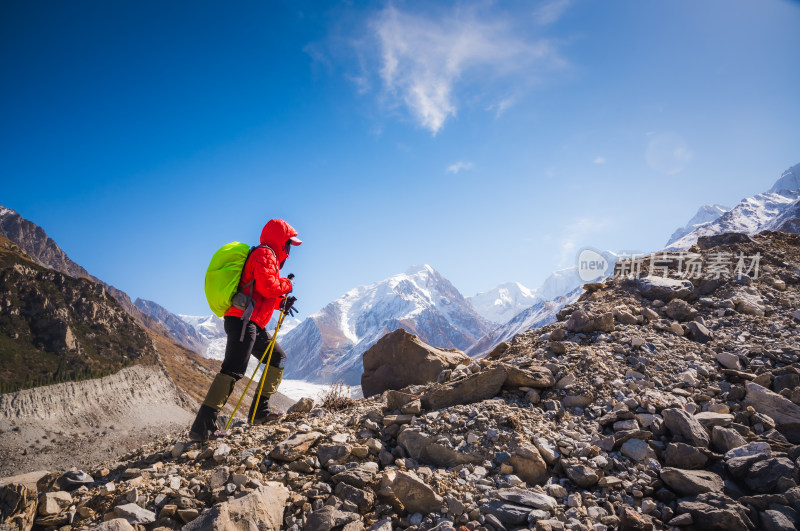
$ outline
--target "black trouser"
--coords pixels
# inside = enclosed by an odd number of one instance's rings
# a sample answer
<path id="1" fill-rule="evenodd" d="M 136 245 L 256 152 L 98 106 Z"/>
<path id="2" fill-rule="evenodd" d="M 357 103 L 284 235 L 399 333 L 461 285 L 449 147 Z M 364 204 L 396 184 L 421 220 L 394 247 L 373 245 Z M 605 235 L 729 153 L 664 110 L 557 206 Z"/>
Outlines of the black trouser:
<path id="1" fill-rule="evenodd" d="M 225 355 L 220 372 L 228 375 L 238 380 L 242 378 L 246 372 L 250 355 L 260 360 L 268 346 L 271 336 L 268 332 L 251 321 L 247 322 L 243 341 L 239 340 L 244 322 L 240 317 L 224 316 L 224 328 L 227 335 L 227 341 Z M 276 341 L 269 365 L 282 370 L 286 359 L 286 354 Z"/>

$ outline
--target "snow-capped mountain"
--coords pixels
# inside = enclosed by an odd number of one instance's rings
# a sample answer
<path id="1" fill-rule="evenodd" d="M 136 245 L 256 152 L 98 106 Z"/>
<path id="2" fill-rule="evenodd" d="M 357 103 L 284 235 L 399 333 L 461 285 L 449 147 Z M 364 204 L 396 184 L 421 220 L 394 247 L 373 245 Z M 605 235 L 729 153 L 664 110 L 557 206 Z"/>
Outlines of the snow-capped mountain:
<path id="1" fill-rule="evenodd" d="M 224 328 L 224 320 L 212 314 L 203 316 L 179 315 L 180 319 L 192 327 L 207 342 L 204 350 L 200 352 L 204 357 L 220 360 L 224 359 L 227 337 Z M 282 325 L 279 335 L 280 340 L 292 329 L 300 323 L 299 319 L 292 317 L 287 317 Z M 276 311 L 267 326 L 271 334 L 277 323 L 278 315 Z"/>
<path id="2" fill-rule="evenodd" d="M 224 356 L 226 341 L 226 337 L 223 320 L 215 315 L 195 316 L 179 314 L 178 317 L 186 323 L 194 328 L 197 332 L 206 342 L 205 349 L 199 353 L 208 358 L 222 360 Z"/>
<path id="3" fill-rule="evenodd" d="M 503 324 L 509 321 L 520 312 L 536 303 L 539 299 L 534 291 L 518 282 L 509 282 L 500 285 L 488 291 L 479 293 L 467 299 L 481 316 L 494 323 Z"/>
<path id="4" fill-rule="evenodd" d="M 428 265 L 411 268 L 407 271 L 371 285 L 354 288 L 309 317 L 288 333 L 281 343 L 288 356 L 285 377 L 321 383 L 341 380 L 349 384 L 359 384 L 362 371 L 361 355 L 386 333 L 401 327 L 419 336 L 422 341 L 438 347 L 466 349 L 491 329 L 492 324 L 480 316 L 451 283 Z"/>
<path id="5" fill-rule="evenodd" d="M 505 324 L 488 333 L 470 348 L 466 352 L 469 356 L 477 358 L 489 353 L 494 347 L 501 342 L 510 340 L 515 336 L 528 330 L 544 326 L 555 321 L 557 312 L 566 305 L 575 301 L 583 292 L 582 285 L 563 295 L 547 301 L 541 301 L 522 311 Z"/>
<path id="6" fill-rule="evenodd" d="M 689 221 L 685 226 L 678 229 L 671 235 L 666 245 L 668 246 L 673 242 L 685 236 L 691 232 L 716 220 L 731 209 L 717 203 L 713 205 L 704 205 L 699 208 L 697 212 Z"/>
<path id="7" fill-rule="evenodd" d="M 684 250 L 696 243 L 697 237 L 732 232 L 754 234 L 763 230 L 790 230 L 798 226 L 797 215 L 797 202 L 800 197 L 800 163 L 784 172 L 771 188 L 766 192 L 743 199 L 734 207 L 715 220 L 696 229 L 669 244 L 666 250 Z"/>

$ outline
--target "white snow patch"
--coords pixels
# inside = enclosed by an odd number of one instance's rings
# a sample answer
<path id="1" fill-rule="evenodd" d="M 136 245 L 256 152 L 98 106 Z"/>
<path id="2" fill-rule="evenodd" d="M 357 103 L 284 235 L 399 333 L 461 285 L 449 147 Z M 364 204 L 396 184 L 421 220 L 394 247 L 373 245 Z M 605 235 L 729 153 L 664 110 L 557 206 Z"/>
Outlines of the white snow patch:
<path id="1" fill-rule="evenodd" d="M 298 400 L 305 397 L 314 399 L 318 405 L 323 396 L 333 387 L 329 384 L 317 384 L 300 380 L 284 379 L 280 385 L 278 391 L 283 394 L 294 400 Z M 350 398 L 363 398 L 361 386 L 347 386 L 350 392 Z"/>

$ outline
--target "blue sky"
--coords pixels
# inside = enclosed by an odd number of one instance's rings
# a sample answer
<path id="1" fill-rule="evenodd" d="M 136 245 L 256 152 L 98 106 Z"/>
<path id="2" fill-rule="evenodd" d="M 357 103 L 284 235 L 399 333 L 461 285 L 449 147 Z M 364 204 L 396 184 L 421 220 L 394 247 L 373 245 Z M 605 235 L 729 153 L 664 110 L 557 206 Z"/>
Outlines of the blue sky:
<path id="1" fill-rule="evenodd" d="M 115 1 L 35 2 L 10 0 L 0 4 L 0 202 L 42 226 L 78 264 L 133 296 L 154 300 L 176 313 L 209 314 L 202 290 L 204 272 L 213 251 L 230 240 L 256 242 L 262 226 L 271 217 L 286 218 L 306 242 L 294 252 L 284 271 L 296 273 L 298 306 L 306 316 L 347 290 L 424 263 L 434 266 L 467 296 L 513 279 L 535 288 L 553 270 L 571 265 L 579 247 L 655 250 L 704 203 L 734 204 L 742 197 L 768 189 L 782 171 L 800 161 L 800 3 L 784 1 L 715 1 L 371 2 L 167 2 Z"/>

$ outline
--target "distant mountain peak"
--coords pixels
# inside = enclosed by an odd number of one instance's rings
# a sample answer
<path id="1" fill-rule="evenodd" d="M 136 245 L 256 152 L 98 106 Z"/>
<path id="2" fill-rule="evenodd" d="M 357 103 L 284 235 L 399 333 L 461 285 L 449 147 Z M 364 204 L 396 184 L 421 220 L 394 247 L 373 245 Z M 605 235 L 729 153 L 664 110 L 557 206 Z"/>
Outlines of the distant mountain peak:
<path id="1" fill-rule="evenodd" d="M 707 236 L 731 232 L 739 232 L 751 235 L 768 229 L 789 231 L 798 226 L 797 217 L 797 201 L 800 196 L 800 163 L 784 171 L 769 191 L 742 199 L 736 206 L 709 222 L 702 224 L 675 239 L 682 229 L 675 232 L 665 248 L 671 250 L 687 249 L 696 242 L 699 236 Z"/>
<path id="2" fill-rule="evenodd" d="M 730 208 L 719 204 L 705 205 L 701 206 L 685 226 L 678 229 L 671 235 L 666 245 L 669 245 L 700 227 L 711 223 L 730 210 Z"/>
<path id="3" fill-rule="evenodd" d="M 408 268 L 403 272 L 369 285 L 353 288 L 307 318 L 285 336 L 280 343 L 288 355 L 286 377 L 319 382 L 333 382 L 341 379 L 348 383 L 359 384 L 361 371 L 361 355 L 386 333 L 402 328 L 419 336 L 422 341 L 438 347 L 466 349 L 491 329 L 493 325 L 481 317 L 451 283 L 428 264 Z"/>
<path id="4" fill-rule="evenodd" d="M 403 274 L 411 276 L 422 274 L 426 274 L 435 275 L 439 273 L 431 266 L 427 264 L 423 264 L 421 265 L 414 265 L 409 267 Z"/>
<path id="5" fill-rule="evenodd" d="M 796 191 L 800 190 L 800 163 L 783 172 L 780 177 L 768 191 L 770 193 L 779 193 L 789 191 Z"/>
<path id="6" fill-rule="evenodd" d="M 502 324 L 510 320 L 521 311 L 535 304 L 539 299 L 535 290 L 529 288 L 518 282 L 513 281 L 501 284 L 490 290 L 478 293 L 467 299 L 481 316 L 496 324 Z"/>

